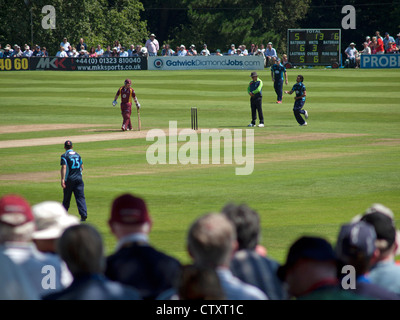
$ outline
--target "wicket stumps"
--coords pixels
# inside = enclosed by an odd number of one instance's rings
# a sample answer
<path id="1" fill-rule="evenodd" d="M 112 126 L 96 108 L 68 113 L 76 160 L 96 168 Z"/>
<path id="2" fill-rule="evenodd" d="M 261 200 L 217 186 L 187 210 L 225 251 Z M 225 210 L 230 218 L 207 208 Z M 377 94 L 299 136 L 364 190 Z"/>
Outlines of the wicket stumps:
<path id="1" fill-rule="evenodd" d="M 197 108 L 193 107 L 191 109 L 191 126 L 192 130 L 198 130 L 198 121 L 197 112 Z"/>

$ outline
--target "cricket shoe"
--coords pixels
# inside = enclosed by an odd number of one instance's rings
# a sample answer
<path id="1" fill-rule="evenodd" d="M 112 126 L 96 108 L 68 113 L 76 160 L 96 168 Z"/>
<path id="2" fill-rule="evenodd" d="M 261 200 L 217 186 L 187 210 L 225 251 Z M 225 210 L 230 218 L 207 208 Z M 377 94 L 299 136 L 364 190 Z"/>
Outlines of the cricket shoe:
<path id="1" fill-rule="evenodd" d="M 261 123 L 257 126 L 260 127 L 264 127 L 264 125 L 265 124 Z"/>
<path id="2" fill-rule="evenodd" d="M 282 101 L 277 101 L 276 103 L 278 104 L 282 104 Z"/>
<path id="3" fill-rule="evenodd" d="M 308 119 L 309 115 L 308 117 L 308 113 L 307 110 L 304 110 L 305 114 L 304 112 L 305 118 L 306 119 Z"/>
<path id="4" fill-rule="evenodd" d="M 255 127 L 257 125 L 253 124 L 249 124 L 248 127 Z"/>
<path id="5" fill-rule="evenodd" d="M 307 122 L 303 123 L 305 124 L 300 124 L 300 126 L 307 126 Z"/>

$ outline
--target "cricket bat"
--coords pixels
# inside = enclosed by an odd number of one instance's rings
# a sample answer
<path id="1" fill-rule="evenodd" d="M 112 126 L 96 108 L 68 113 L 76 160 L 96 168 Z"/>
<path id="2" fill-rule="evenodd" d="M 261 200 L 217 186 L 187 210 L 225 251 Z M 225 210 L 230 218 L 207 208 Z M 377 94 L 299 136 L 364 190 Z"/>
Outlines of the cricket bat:
<path id="1" fill-rule="evenodd" d="M 138 130 L 141 131 L 141 124 L 140 113 L 139 109 L 137 109 L 138 117 Z"/>

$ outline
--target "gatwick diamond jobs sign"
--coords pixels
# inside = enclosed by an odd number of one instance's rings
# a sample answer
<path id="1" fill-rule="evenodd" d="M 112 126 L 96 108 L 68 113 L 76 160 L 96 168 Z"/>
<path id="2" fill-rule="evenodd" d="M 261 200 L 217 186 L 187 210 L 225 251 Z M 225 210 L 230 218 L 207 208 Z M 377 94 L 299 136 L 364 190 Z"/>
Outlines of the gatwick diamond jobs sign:
<path id="1" fill-rule="evenodd" d="M 262 70 L 264 69 L 264 60 L 262 56 L 174 56 L 162 57 L 152 56 L 148 58 L 148 70 L 183 70 L 206 69 L 217 69 Z"/>

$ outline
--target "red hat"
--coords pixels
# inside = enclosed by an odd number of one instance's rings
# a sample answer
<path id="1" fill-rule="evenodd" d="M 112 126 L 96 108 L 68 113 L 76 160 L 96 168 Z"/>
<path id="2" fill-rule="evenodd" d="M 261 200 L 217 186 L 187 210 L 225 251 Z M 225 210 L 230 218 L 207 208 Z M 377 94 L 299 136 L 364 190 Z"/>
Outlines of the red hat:
<path id="1" fill-rule="evenodd" d="M 11 194 L 3 196 L 0 200 L 0 222 L 14 227 L 22 225 L 26 223 L 35 220 L 31 210 L 29 203 L 25 199 L 18 195 Z"/>
<path id="2" fill-rule="evenodd" d="M 131 84 L 131 81 L 128 77 L 125 81 L 125 84 Z"/>
<path id="3" fill-rule="evenodd" d="M 125 224 L 141 224 L 147 222 L 151 224 L 151 219 L 148 212 L 147 207 L 143 199 L 134 196 L 130 194 L 124 194 L 114 199 L 111 210 L 111 216 L 108 223 L 117 222 Z"/>

